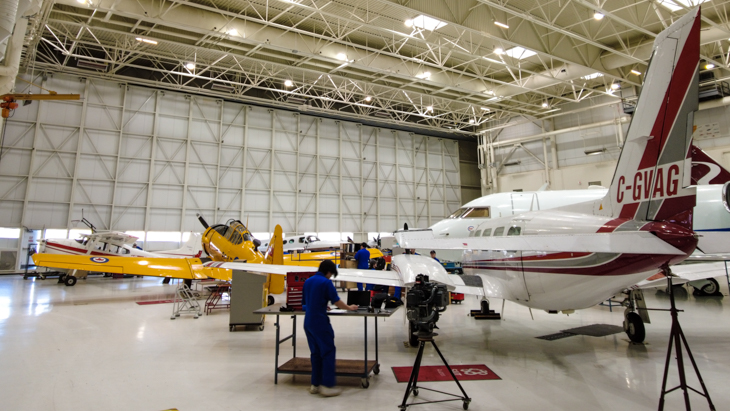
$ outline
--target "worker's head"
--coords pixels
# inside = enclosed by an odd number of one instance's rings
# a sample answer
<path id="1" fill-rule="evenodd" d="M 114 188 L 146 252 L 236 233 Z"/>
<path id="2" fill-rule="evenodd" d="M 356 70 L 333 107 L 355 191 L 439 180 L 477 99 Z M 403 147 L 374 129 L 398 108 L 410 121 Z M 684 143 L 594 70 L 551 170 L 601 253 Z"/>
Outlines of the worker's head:
<path id="1" fill-rule="evenodd" d="M 435 250 L 431 250 L 430 253 L 431 257 L 435 257 L 436 255 L 436 254 Z"/>
<path id="2" fill-rule="evenodd" d="M 360 244 L 361 246 L 361 248 L 367 249 L 368 247 L 367 243 L 364 242 Z"/>
<path id="3" fill-rule="evenodd" d="M 320 272 L 328 278 L 333 277 L 331 276 L 337 277 L 338 271 L 337 273 L 337 268 L 335 264 L 332 260 L 324 260 L 320 263 L 318 271 Z"/>

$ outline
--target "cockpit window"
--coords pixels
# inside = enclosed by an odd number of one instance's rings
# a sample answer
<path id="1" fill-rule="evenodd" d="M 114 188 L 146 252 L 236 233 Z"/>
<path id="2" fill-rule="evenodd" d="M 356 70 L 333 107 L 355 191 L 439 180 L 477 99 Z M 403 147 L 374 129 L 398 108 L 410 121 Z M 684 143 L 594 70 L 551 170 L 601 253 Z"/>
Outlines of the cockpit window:
<path id="1" fill-rule="evenodd" d="M 469 210 L 469 208 L 460 208 L 458 209 L 447 218 L 451 219 L 455 219 L 460 217 L 464 212 Z"/>
<path id="2" fill-rule="evenodd" d="M 461 217 L 462 218 L 489 218 L 490 216 L 490 208 L 488 207 L 480 207 L 478 208 L 472 208 L 467 210 Z"/>
<path id="3" fill-rule="evenodd" d="M 521 227 L 517 226 L 512 226 L 514 227 L 510 227 L 507 233 L 507 236 L 519 236 L 521 232 Z"/>

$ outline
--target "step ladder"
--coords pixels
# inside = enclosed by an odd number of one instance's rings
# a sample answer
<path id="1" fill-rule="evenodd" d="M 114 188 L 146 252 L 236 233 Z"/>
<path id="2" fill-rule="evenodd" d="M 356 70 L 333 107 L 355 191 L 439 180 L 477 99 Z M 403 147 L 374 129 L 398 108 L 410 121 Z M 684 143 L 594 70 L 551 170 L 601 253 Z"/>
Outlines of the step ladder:
<path id="1" fill-rule="evenodd" d="M 189 288 L 187 284 L 183 283 L 176 291 L 176 296 L 173 301 L 173 309 L 171 319 L 173 320 L 183 314 L 193 314 L 195 319 L 202 316 L 202 310 L 200 305 L 197 300 L 196 294 Z"/>

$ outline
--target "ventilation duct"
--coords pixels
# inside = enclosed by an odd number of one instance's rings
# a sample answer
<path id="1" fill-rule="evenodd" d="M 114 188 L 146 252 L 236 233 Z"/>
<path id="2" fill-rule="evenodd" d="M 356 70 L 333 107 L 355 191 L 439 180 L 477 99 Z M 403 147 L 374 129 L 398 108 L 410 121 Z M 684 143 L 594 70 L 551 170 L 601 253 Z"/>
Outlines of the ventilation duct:
<path id="1" fill-rule="evenodd" d="M 108 66 L 104 63 L 101 63 L 85 60 L 78 59 L 76 66 L 80 68 L 92 69 L 95 70 L 106 71 Z"/>

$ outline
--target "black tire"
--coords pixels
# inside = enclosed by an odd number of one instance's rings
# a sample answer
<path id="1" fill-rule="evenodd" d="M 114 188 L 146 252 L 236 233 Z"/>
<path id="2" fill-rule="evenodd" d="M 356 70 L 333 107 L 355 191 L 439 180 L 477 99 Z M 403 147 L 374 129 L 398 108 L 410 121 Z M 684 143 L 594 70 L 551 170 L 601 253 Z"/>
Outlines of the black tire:
<path id="1" fill-rule="evenodd" d="M 76 276 L 66 275 L 63 281 L 66 286 L 73 286 L 76 284 L 77 280 Z"/>
<path id="2" fill-rule="evenodd" d="M 487 300 L 482 300 L 480 304 L 481 313 L 484 314 L 488 314 L 490 310 L 489 301 Z"/>
<path id="3" fill-rule="evenodd" d="M 272 295 L 268 295 L 267 298 L 267 305 L 270 306 L 275 304 L 275 300 L 273 296 Z"/>
<path id="4" fill-rule="evenodd" d="M 361 383 L 362 388 L 366 389 L 370 387 L 369 386 L 370 384 L 368 379 L 366 378 L 362 378 Z"/>
<path id="5" fill-rule="evenodd" d="M 643 321 L 639 315 L 634 312 L 630 312 L 632 313 L 628 313 L 624 322 L 624 329 L 627 335 L 632 342 L 637 343 L 643 343 L 645 339 L 645 329 Z"/>
<path id="6" fill-rule="evenodd" d="M 418 396 L 419 394 L 419 390 L 417 389 L 415 389 L 412 391 L 414 396 Z"/>
<path id="7" fill-rule="evenodd" d="M 259 331 L 264 331 L 264 325 L 261 325 L 258 327 Z"/>
<path id="8" fill-rule="evenodd" d="M 464 401 L 463 404 L 463 408 L 464 410 L 468 410 L 469 404 L 469 402 Z"/>
<path id="9" fill-rule="evenodd" d="M 710 278 L 706 280 L 710 282 L 711 283 L 705 285 L 701 288 L 701 292 L 705 295 L 709 296 L 710 295 L 716 295 L 719 291 L 720 287 L 719 284 L 716 279 L 712 278 Z"/>
<path id="10" fill-rule="evenodd" d="M 419 343 L 417 335 L 415 334 L 418 330 L 413 322 L 409 322 L 409 343 L 411 347 L 417 347 Z"/>
<path id="11" fill-rule="evenodd" d="M 373 369 L 373 373 L 376 375 L 378 375 L 380 372 L 380 365 L 378 364 L 376 364 Z"/>

